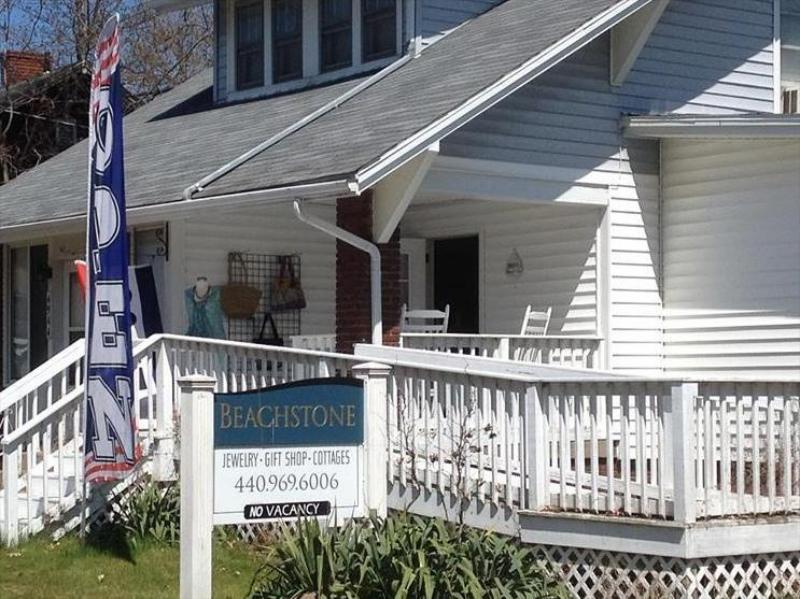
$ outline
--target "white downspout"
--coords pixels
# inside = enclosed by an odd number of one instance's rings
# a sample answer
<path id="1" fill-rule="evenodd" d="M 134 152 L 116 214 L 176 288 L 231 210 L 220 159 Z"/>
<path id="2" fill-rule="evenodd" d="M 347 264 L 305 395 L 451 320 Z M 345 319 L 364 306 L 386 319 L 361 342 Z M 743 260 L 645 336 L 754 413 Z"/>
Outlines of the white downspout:
<path id="1" fill-rule="evenodd" d="M 294 210 L 299 220 L 313 227 L 369 254 L 370 258 L 371 271 L 370 275 L 371 301 L 372 345 L 381 346 L 383 341 L 382 328 L 382 302 L 381 279 L 381 255 L 378 247 L 374 244 L 322 219 L 304 212 L 301 201 L 294 200 Z"/>

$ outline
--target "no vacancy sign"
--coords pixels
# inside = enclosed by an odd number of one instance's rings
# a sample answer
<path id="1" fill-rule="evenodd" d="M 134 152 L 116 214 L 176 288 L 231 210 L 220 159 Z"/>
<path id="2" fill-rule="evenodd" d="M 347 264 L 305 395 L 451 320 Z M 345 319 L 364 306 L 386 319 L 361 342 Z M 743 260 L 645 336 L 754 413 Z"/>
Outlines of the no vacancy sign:
<path id="1" fill-rule="evenodd" d="M 328 379 L 303 381 L 250 392 L 214 395 L 214 470 L 213 503 L 214 524 L 231 524 L 291 520 L 306 517 L 337 517 L 338 521 L 366 515 L 364 476 L 364 383 L 355 379 Z"/>

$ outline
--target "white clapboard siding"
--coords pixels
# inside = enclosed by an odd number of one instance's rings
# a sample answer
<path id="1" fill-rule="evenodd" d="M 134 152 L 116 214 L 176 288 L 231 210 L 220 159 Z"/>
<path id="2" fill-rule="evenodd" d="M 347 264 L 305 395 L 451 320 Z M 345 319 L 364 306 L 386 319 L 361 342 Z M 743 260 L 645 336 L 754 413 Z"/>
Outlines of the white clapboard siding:
<path id="1" fill-rule="evenodd" d="M 301 313 L 302 335 L 329 334 L 335 332 L 335 271 L 336 245 L 333 239 L 300 222 L 294 214 L 290 203 L 258 207 L 239 207 L 223 212 L 203 212 L 187 221 L 185 240 L 185 286 L 190 287 L 198 276 L 206 276 L 212 285 L 224 284 L 227 279 L 227 256 L 230 251 L 269 254 L 300 254 L 302 282 L 308 305 Z M 335 209 L 331 206 L 314 205 L 313 212 L 328 220 L 335 220 Z"/>
<path id="2" fill-rule="evenodd" d="M 528 206 L 508 203 L 469 201 L 448 201 L 412 205 L 401 223 L 402 236 L 432 239 L 469 235 L 480 235 L 481 285 L 481 312 L 482 332 L 518 334 L 526 307 L 531 304 L 538 308 L 554 307 L 549 334 L 596 335 L 596 271 L 595 236 L 601 211 L 593 206 L 555 205 L 544 204 Z M 509 256 L 515 248 L 524 263 L 524 271 L 520 276 L 506 275 L 506 264 Z"/>
<path id="3" fill-rule="evenodd" d="M 651 98 L 651 112 L 708 113 L 755 111 L 771 112 L 773 108 L 773 0 L 671 0 L 638 59 L 622 90 L 626 95 Z"/>
<path id="4" fill-rule="evenodd" d="M 744 142 L 666 141 L 663 152 L 665 331 L 665 368 L 670 372 L 731 375 L 800 374 L 800 196 L 800 141 Z"/>
<path id="5" fill-rule="evenodd" d="M 459 157 L 545 166 L 553 180 L 568 187 L 579 181 L 602 187 L 610 202 L 611 262 L 609 337 L 610 364 L 615 368 L 657 374 L 662 367 L 659 220 L 659 150 L 656 142 L 624 140 L 620 134 L 620 114 L 648 112 L 651 104 L 649 99 L 627 95 L 609 85 L 608 39 L 603 37 L 536 81 L 522 89 L 447 138 L 442 145 L 442 154 Z"/>

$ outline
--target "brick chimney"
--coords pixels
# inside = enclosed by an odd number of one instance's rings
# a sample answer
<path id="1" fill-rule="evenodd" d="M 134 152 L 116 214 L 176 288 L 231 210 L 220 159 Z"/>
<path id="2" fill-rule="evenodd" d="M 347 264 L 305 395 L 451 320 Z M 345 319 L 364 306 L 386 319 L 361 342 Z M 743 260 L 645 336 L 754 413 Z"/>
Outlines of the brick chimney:
<path id="1" fill-rule="evenodd" d="M 8 51 L 2 56 L 3 78 L 3 84 L 8 87 L 33 78 L 50 70 L 51 66 L 51 57 L 49 53 L 38 53 L 18 51 Z"/>

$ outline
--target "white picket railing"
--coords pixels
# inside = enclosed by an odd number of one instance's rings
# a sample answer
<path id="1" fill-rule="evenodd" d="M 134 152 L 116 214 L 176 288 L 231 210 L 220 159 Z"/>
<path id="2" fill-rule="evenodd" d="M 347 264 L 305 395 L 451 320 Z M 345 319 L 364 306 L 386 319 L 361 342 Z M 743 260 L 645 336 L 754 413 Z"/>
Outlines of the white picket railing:
<path id="1" fill-rule="evenodd" d="M 2 480 L 0 508 L 0 530 L 7 544 L 40 531 L 48 522 L 61 519 L 82 500 L 83 444 L 83 342 L 78 342 L 0 393 L 0 418 L 2 422 Z M 346 375 L 358 361 L 354 356 L 172 335 L 158 335 L 139 342 L 134 348 L 134 414 L 143 455 L 156 458 L 158 468 L 168 469 L 173 459 L 173 418 L 178 405 L 174 402 L 177 378 L 191 374 L 202 374 L 215 377 L 219 392 L 238 392 L 312 377 Z"/>
<path id="2" fill-rule="evenodd" d="M 570 511 L 669 519 L 685 522 L 723 516 L 800 512 L 800 382 L 691 382 L 662 379 L 637 379 L 587 371 L 518 365 L 467 356 L 443 356 L 437 360 L 423 351 L 357 346 L 357 355 L 394 365 L 389 396 L 390 483 L 437 490 L 506 507 L 530 510 Z"/>
<path id="3" fill-rule="evenodd" d="M 444 493 L 511 510 L 563 511 L 669 519 L 684 523 L 721 516 L 800 512 L 800 382 L 694 382 L 633 378 L 605 372 L 386 347 L 358 346 L 353 355 L 159 334 L 136 345 L 135 408 L 140 443 L 155 472 L 167 475 L 175 457 L 172 446 L 178 378 L 195 373 L 215 378 L 217 392 L 245 391 L 307 378 L 350 375 L 356 365 L 374 361 L 391 366 L 387 397 L 388 479 L 391 484 Z M 7 543 L 39 531 L 50 521 L 64 517 L 80 500 L 83 457 L 82 344 L 75 344 L 0 394 L 0 417 L 3 421 L 0 529 Z"/>
<path id="4" fill-rule="evenodd" d="M 501 335 L 475 334 L 438 334 L 404 333 L 401 337 L 401 346 L 406 348 L 459 354 L 558 366 L 592 369 L 599 369 L 603 368 L 601 347 L 603 339 L 598 337 L 555 336 Z"/>

